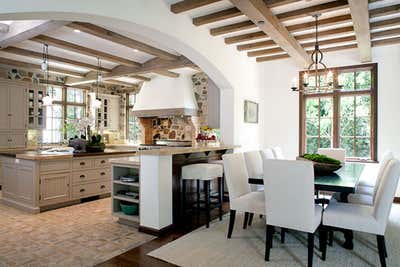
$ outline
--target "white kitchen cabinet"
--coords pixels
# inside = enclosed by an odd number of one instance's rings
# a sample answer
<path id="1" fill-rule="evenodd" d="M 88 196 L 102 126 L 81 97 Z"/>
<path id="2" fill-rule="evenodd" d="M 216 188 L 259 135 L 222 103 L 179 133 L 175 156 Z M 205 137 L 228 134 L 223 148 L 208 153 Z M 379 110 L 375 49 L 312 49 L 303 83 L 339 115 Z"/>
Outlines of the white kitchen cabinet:
<path id="1" fill-rule="evenodd" d="M 5 131 L 9 130 L 9 119 L 10 121 L 9 115 L 10 117 L 9 108 L 9 92 L 8 88 L 4 88 L 0 83 L 0 128 L 1 131 Z"/>
<path id="2" fill-rule="evenodd" d="M 100 94 L 97 99 L 101 101 L 102 103 L 101 107 L 96 111 L 96 117 L 97 125 L 100 129 L 107 130 L 118 130 L 119 126 L 119 101 L 120 97 L 119 96 L 111 95 Z"/>
<path id="3" fill-rule="evenodd" d="M 9 132 L 0 132 L 0 149 L 4 149 L 9 147 Z"/>
<path id="4" fill-rule="evenodd" d="M 50 205 L 68 201 L 70 198 L 70 172 L 63 172 L 59 173 L 45 174 L 40 176 L 40 192 L 39 201 L 40 205 Z"/>
<path id="5" fill-rule="evenodd" d="M 17 131 L 12 131 L 0 132 L 0 149 L 11 148 L 22 148 L 26 147 L 27 137 L 26 131 L 22 131 L 21 130 Z"/>
<path id="6" fill-rule="evenodd" d="M 45 89 L 44 87 L 35 86 L 28 89 L 28 93 L 27 97 L 28 101 L 28 128 L 31 129 L 43 129 L 45 126 L 45 109 L 43 105 L 43 98 L 46 94 Z"/>

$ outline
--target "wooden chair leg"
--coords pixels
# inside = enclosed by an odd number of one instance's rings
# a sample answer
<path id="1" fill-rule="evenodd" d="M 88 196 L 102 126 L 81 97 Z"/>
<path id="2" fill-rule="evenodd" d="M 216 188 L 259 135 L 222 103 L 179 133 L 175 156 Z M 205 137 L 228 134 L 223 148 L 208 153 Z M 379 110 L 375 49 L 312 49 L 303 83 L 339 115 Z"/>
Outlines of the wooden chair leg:
<path id="1" fill-rule="evenodd" d="M 380 235 L 377 235 L 377 245 L 379 254 L 380 262 L 382 267 L 386 267 L 385 247 L 385 241 L 384 236 Z"/>
<path id="2" fill-rule="evenodd" d="M 234 226 L 236 213 L 236 210 L 230 210 L 230 216 L 228 232 L 227 238 L 229 239 L 231 238 Z"/>
<path id="3" fill-rule="evenodd" d="M 248 212 L 245 212 L 244 221 L 243 225 L 243 229 L 246 229 L 248 224 L 249 214 Z"/>
<path id="4" fill-rule="evenodd" d="M 328 244 L 329 246 L 333 246 L 333 233 L 335 233 L 331 230 L 327 233 L 329 234 L 328 241 L 329 239 Z"/>
<path id="5" fill-rule="evenodd" d="M 319 248 L 322 253 L 321 259 L 324 261 L 326 260 L 327 242 L 327 234 L 328 232 L 326 228 L 322 226 L 320 226 L 319 231 Z"/>
<path id="6" fill-rule="evenodd" d="M 383 242 L 384 248 L 385 258 L 387 258 L 388 257 L 386 245 L 385 238 L 383 235 Z"/>
<path id="7" fill-rule="evenodd" d="M 210 183 L 207 179 L 207 181 L 204 181 L 205 193 L 205 200 L 206 218 L 206 228 L 209 228 L 210 218 Z"/>
<path id="8" fill-rule="evenodd" d="M 182 193 L 182 220 L 185 221 L 186 217 L 186 180 L 183 179 L 182 182 L 182 191 L 181 189 Z"/>
<path id="9" fill-rule="evenodd" d="M 269 225 L 266 225 L 266 234 L 265 251 L 265 261 L 269 261 L 270 255 L 270 250 L 272 247 L 273 229 L 273 227 Z"/>
<path id="10" fill-rule="evenodd" d="M 285 228 L 281 228 L 281 233 L 280 231 L 281 238 L 281 242 L 282 244 L 285 243 L 285 234 L 287 229 Z"/>
<path id="11" fill-rule="evenodd" d="M 200 180 L 196 180 L 196 193 L 197 201 L 196 205 L 197 211 L 196 210 L 198 220 L 199 222 L 200 214 Z"/>
<path id="12" fill-rule="evenodd" d="M 312 233 L 308 233 L 308 265 L 306 266 L 311 267 L 312 267 L 313 261 L 314 245 L 314 234 Z"/>
<path id="13" fill-rule="evenodd" d="M 261 213 L 259 216 L 260 219 L 264 217 L 263 216 Z"/>
<path id="14" fill-rule="evenodd" d="M 218 177 L 218 190 L 219 206 L 219 220 L 222 221 L 223 213 L 222 207 L 223 203 L 223 184 L 222 180 L 223 181 L 222 177 Z"/>
<path id="15" fill-rule="evenodd" d="M 249 226 L 251 226 L 254 215 L 254 213 L 250 213 L 248 223 Z"/>

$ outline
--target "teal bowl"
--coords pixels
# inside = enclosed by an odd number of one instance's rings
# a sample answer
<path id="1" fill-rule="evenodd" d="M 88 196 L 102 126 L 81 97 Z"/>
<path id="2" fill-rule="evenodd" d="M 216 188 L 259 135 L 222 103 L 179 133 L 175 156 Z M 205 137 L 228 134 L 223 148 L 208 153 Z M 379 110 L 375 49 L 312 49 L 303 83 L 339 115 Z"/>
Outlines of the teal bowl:
<path id="1" fill-rule="evenodd" d="M 137 215 L 138 213 L 138 204 L 134 203 L 124 202 L 126 203 L 121 202 L 120 205 L 121 210 L 124 214 L 129 215 Z"/>

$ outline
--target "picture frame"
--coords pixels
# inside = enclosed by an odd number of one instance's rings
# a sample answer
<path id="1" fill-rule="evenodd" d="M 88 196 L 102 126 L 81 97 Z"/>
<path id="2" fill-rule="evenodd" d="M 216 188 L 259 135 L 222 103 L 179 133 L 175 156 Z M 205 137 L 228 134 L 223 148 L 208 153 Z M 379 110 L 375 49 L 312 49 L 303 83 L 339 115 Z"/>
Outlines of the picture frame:
<path id="1" fill-rule="evenodd" d="M 255 102 L 249 100 L 245 100 L 244 103 L 244 122 L 247 123 L 258 123 L 259 119 L 259 104 Z"/>

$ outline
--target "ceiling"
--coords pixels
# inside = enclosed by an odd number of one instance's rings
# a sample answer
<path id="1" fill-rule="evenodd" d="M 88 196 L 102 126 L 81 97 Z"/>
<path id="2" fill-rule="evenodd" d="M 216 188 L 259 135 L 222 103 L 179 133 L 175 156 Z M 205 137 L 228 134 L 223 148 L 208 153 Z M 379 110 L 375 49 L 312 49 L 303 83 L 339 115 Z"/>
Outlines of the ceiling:
<path id="1" fill-rule="evenodd" d="M 169 0 L 170 8 L 172 13 L 188 15 L 195 26 L 209 29 L 210 38 L 223 38 L 227 46 L 235 46 L 239 53 L 246 53 L 248 57 L 259 62 L 269 61 L 291 57 L 302 62 L 309 60 L 308 54 L 314 49 L 315 35 L 315 26 L 313 14 L 320 14 L 320 47 L 324 52 L 359 48 L 362 62 L 370 60 L 370 47 L 400 43 L 400 0 L 371 0 L 367 2 L 363 0 L 263 0 Z"/>

